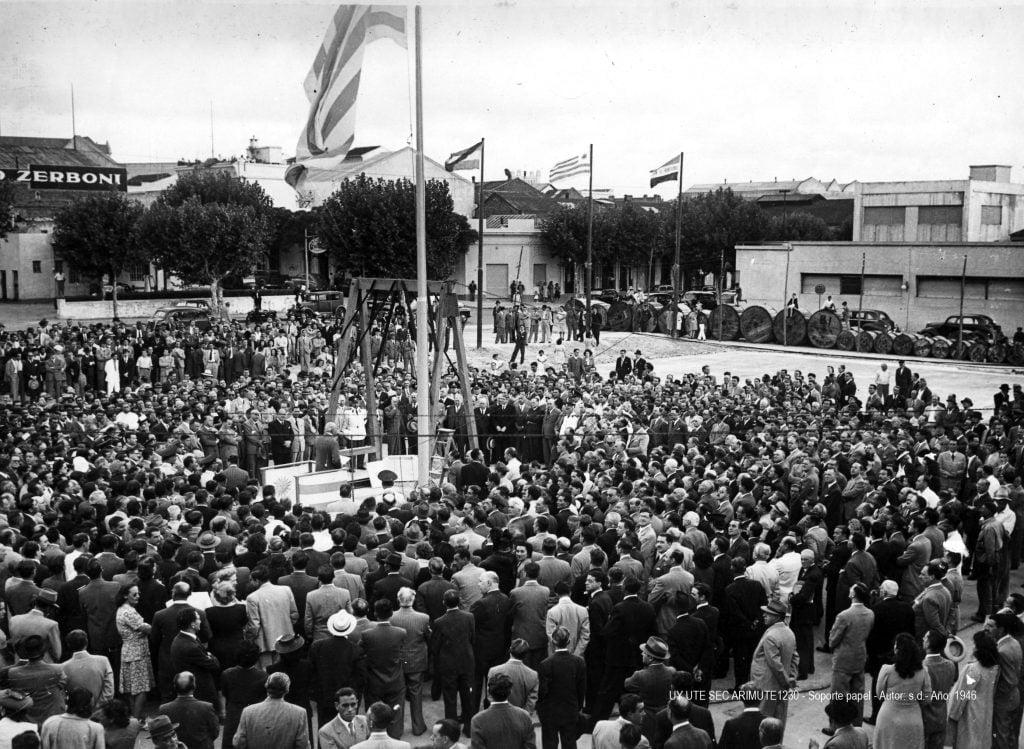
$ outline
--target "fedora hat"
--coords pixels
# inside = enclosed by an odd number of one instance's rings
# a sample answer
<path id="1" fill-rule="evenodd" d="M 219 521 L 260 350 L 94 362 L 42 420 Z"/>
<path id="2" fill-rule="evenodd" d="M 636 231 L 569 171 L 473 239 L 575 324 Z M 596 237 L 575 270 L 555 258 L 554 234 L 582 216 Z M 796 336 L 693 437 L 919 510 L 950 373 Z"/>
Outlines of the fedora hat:
<path id="1" fill-rule="evenodd" d="M 201 550 L 206 551 L 215 549 L 220 544 L 220 539 L 211 532 L 204 532 L 198 537 L 197 544 Z"/>
<path id="2" fill-rule="evenodd" d="M 345 610 L 341 610 L 328 618 L 326 626 L 330 634 L 337 637 L 347 637 L 355 631 L 357 622 L 354 616 Z"/>
<path id="3" fill-rule="evenodd" d="M 19 648 L 22 656 L 30 660 L 40 658 L 45 654 L 47 645 L 46 641 L 41 635 L 30 635 L 21 641 Z"/>
<path id="4" fill-rule="evenodd" d="M 761 606 L 760 608 L 762 612 L 783 618 L 787 616 L 789 612 L 787 606 L 780 602 L 773 601 L 766 606 Z"/>
<path id="5" fill-rule="evenodd" d="M 58 598 L 56 592 L 47 588 L 41 588 L 36 594 L 35 599 L 36 605 L 57 605 Z"/>
<path id="6" fill-rule="evenodd" d="M 281 635 L 275 642 L 275 650 L 280 654 L 287 654 L 301 649 L 305 644 L 304 638 L 298 634 L 293 634 L 289 635 Z"/>
<path id="7" fill-rule="evenodd" d="M 669 650 L 667 645 L 664 640 L 655 636 L 651 636 L 647 640 L 640 648 L 642 652 L 657 660 L 667 660 L 669 656 Z"/>
<path id="8" fill-rule="evenodd" d="M 173 723 L 169 717 L 165 715 L 157 715 L 148 719 L 145 724 L 146 731 L 150 734 L 150 738 L 155 741 L 169 737 L 174 734 L 179 725 L 178 723 Z"/>
<path id="9" fill-rule="evenodd" d="M 944 648 L 943 653 L 946 658 L 954 662 L 958 663 L 965 659 L 967 653 L 965 644 L 963 640 L 954 635 L 949 637 Z"/>

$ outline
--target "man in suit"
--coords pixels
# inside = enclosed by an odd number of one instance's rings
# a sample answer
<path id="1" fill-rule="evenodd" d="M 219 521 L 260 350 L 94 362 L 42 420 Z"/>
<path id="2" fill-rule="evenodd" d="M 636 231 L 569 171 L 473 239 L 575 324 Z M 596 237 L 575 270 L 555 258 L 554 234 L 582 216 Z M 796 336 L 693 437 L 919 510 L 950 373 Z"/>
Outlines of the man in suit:
<path id="1" fill-rule="evenodd" d="M 24 660 L 6 670 L 6 678 L 5 687 L 24 693 L 32 700 L 26 711 L 28 719 L 37 724 L 41 724 L 49 717 L 62 714 L 65 710 L 66 677 L 60 666 L 42 662 L 47 646 L 43 638 L 37 635 L 32 635 L 23 641 L 21 655 Z"/>
<path id="2" fill-rule="evenodd" d="M 652 580 L 650 592 L 647 600 L 655 609 L 657 613 L 657 631 L 663 638 L 675 624 L 678 611 L 676 607 L 676 600 L 689 599 L 694 580 L 693 575 L 684 569 L 685 553 L 679 548 L 670 553 L 669 558 L 672 565 L 666 573 Z"/>
<path id="3" fill-rule="evenodd" d="M 423 716 L 423 703 L 422 688 L 428 665 L 428 653 L 430 638 L 430 618 L 425 614 L 414 610 L 415 591 L 408 586 L 399 590 L 398 595 L 399 608 L 391 617 L 390 622 L 396 627 L 405 631 L 405 637 L 400 651 L 405 682 L 405 695 L 410 705 L 412 733 L 417 736 L 427 731 Z"/>
<path id="4" fill-rule="evenodd" d="M 790 624 L 796 638 L 799 658 L 798 681 L 806 679 L 808 675 L 814 673 L 814 628 L 820 620 L 818 595 L 825 576 L 816 562 L 816 555 L 812 549 L 805 549 L 800 552 L 802 569 L 798 575 L 798 582 L 790 601 L 792 614 Z"/>
<path id="5" fill-rule="evenodd" d="M 328 722 L 321 725 L 318 732 L 319 743 L 320 749 L 349 749 L 356 744 L 364 741 L 369 738 L 369 729 L 367 717 L 357 715 L 359 702 L 355 691 L 350 687 L 342 687 L 335 693 L 335 717 Z"/>
<path id="6" fill-rule="evenodd" d="M 953 604 L 952 596 L 948 588 L 942 582 L 948 570 L 946 563 L 941 559 L 932 559 L 924 569 L 929 581 L 928 586 L 917 596 L 912 604 L 915 616 L 915 634 L 920 640 L 929 631 L 934 631 L 944 638 L 950 634 L 948 630 L 949 614 Z"/>
<path id="7" fill-rule="evenodd" d="M 614 607 L 602 634 L 606 643 L 606 665 L 594 715 L 599 720 L 606 719 L 622 692 L 624 680 L 641 666 L 640 646 L 655 632 L 656 617 L 653 606 L 637 597 L 643 585 L 637 578 L 628 578 L 624 584 L 624 599 Z"/>
<path id="8" fill-rule="evenodd" d="M 238 465 L 239 459 L 238 455 L 228 455 L 228 466 L 224 469 L 225 485 L 228 489 L 241 489 L 246 486 L 250 477 L 250 473 Z"/>
<path id="9" fill-rule="evenodd" d="M 509 646 L 512 604 L 508 596 L 500 591 L 497 573 L 490 571 L 481 571 L 478 585 L 482 595 L 470 608 L 475 624 L 474 657 L 475 666 L 474 689 L 474 709 L 478 709 L 484 694 L 487 672 L 491 667 L 500 663 L 506 658 Z"/>
<path id="10" fill-rule="evenodd" d="M 360 641 L 366 660 L 366 702 L 383 702 L 396 708 L 392 713 L 392 720 L 387 732 L 394 738 L 400 738 L 404 729 L 404 707 L 406 688 L 403 664 L 402 651 L 406 638 L 406 631 L 392 624 L 391 619 L 393 608 L 389 599 L 381 598 L 373 605 L 377 623 L 363 632 Z"/>
<path id="11" fill-rule="evenodd" d="M 842 694 L 863 695 L 865 682 L 864 678 L 867 656 L 866 642 L 874 623 L 874 614 L 867 606 L 870 595 L 867 586 L 858 582 L 851 587 L 849 593 L 851 605 L 838 614 L 829 635 L 829 644 L 833 653 L 832 694 Z M 832 735 L 835 731 L 836 726 L 832 723 L 825 731 L 826 735 Z M 860 710 L 854 724 L 858 726 L 862 723 L 862 714 Z"/>
<path id="12" fill-rule="evenodd" d="M 586 665 L 580 656 L 572 654 L 569 650 L 571 635 L 565 627 L 556 627 L 549 638 L 556 651 L 541 663 L 538 672 L 539 683 L 538 694 L 538 714 L 541 724 L 542 744 L 545 749 L 558 749 L 559 745 L 567 749 L 575 749 L 578 734 L 577 727 L 586 696 Z"/>
<path id="13" fill-rule="evenodd" d="M 266 685 L 267 697 L 265 701 L 244 708 L 233 741 L 235 749 L 308 749 L 310 745 L 306 711 L 300 707 L 287 702 L 285 698 L 291 687 L 291 678 L 285 672 L 275 672 L 268 677 Z M 404 744 L 404 749 L 408 749 L 408 744 Z"/>
<path id="14" fill-rule="evenodd" d="M 305 601 L 304 628 L 307 638 L 313 641 L 330 637 L 327 626 L 327 622 L 333 615 L 342 610 L 351 611 L 351 596 L 348 590 L 334 585 L 334 569 L 329 565 L 323 565 L 318 569 L 317 580 L 320 586 L 307 594 Z"/>
<path id="15" fill-rule="evenodd" d="M 532 715 L 537 702 L 539 681 L 537 672 L 526 665 L 523 660 L 529 649 L 528 643 L 522 639 L 514 639 L 510 645 L 509 658 L 505 663 L 490 667 L 487 676 L 488 683 L 494 674 L 503 674 L 509 677 L 512 684 L 512 690 L 508 699 L 510 704 L 524 709 Z"/>
<path id="16" fill-rule="evenodd" d="M 545 632 L 549 640 L 549 655 L 554 653 L 554 643 L 550 640 L 552 632 L 559 627 L 563 627 L 569 632 L 570 638 L 568 647 L 570 652 L 576 655 L 583 656 L 590 641 L 590 629 L 589 616 L 586 608 L 575 603 L 571 600 L 569 587 L 563 580 L 555 585 L 554 592 L 558 599 L 557 603 L 546 613 Z"/>
<path id="17" fill-rule="evenodd" d="M 496 674 L 488 680 L 488 688 L 489 707 L 473 716 L 471 723 L 471 746 L 483 749 L 536 749 L 535 736 L 532 719 L 526 710 L 511 705 L 508 700 L 512 687 L 510 679 L 504 674 Z"/>
<path id="18" fill-rule="evenodd" d="M 549 605 L 549 590 L 537 582 L 539 567 L 536 562 L 529 561 L 524 565 L 525 580 L 522 585 L 513 589 L 509 595 L 511 603 L 511 637 L 521 639 L 527 643 L 528 651 L 523 657 L 524 663 L 534 670 L 547 654 L 547 632 L 545 624 Z"/>
<path id="19" fill-rule="evenodd" d="M 896 560 L 896 564 L 902 571 L 899 596 L 904 600 L 912 602 L 924 588 L 922 578 L 925 568 L 930 560 L 932 547 L 930 539 L 923 532 L 927 526 L 927 522 L 922 516 L 914 517 L 913 524 L 917 533 L 905 550 Z"/>
<path id="20" fill-rule="evenodd" d="M 460 548 L 455 551 L 454 563 L 457 570 L 451 577 L 451 581 L 460 596 L 462 610 L 468 612 L 473 604 L 482 596 L 479 586 L 480 575 L 481 569 L 473 563 L 473 559 L 468 549 Z"/>
<path id="21" fill-rule="evenodd" d="M 675 608 L 679 610 L 675 623 L 664 638 L 669 649 L 669 662 L 678 671 L 684 671 L 692 673 L 697 686 L 697 692 L 694 696 L 694 701 L 705 706 L 710 702 L 708 692 L 714 667 L 714 645 L 711 641 L 707 626 L 703 620 L 692 614 L 693 600 L 688 592 L 678 596 Z"/>
<path id="22" fill-rule="evenodd" d="M 353 638 L 356 631 L 356 618 L 347 611 L 342 610 L 331 616 L 327 623 L 328 637 L 314 642 L 310 649 L 310 687 L 318 714 L 318 724 L 322 726 L 335 717 L 339 688 L 350 687 L 357 696 L 362 692 L 365 681 L 365 662 L 362 648 Z"/>
<path id="23" fill-rule="evenodd" d="M 572 582 L 572 571 L 569 563 L 555 556 L 557 549 L 557 539 L 551 536 L 546 536 L 541 543 L 542 556 L 537 562 L 539 568 L 538 583 L 553 591 L 557 582 L 566 582 L 571 590 Z"/>
<path id="24" fill-rule="evenodd" d="M 92 558 L 78 554 L 69 566 L 67 558 L 76 552 L 70 552 L 65 558 L 65 568 L 71 566 L 72 572 L 66 581 L 58 589 L 58 606 L 59 612 L 58 619 L 61 631 L 64 635 L 73 630 L 78 629 L 83 631 L 87 629 L 87 618 L 82 608 L 79 592 L 90 580 L 85 571 Z M 79 534 L 85 537 L 84 546 L 88 547 L 88 534 Z"/>
<path id="25" fill-rule="evenodd" d="M 869 590 L 875 590 L 880 582 L 878 574 L 877 564 L 873 556 L 866 551 L 867 545 L 867 540 L 863 533 L 853 533 L 850 540 L 852 549 L 851 555 L 840 574 L 837 587 L 837 613 L 848 605 L 850 599 L 850 589 L 858 583 L 863 584 Z"/>
<path id="26" fill-rule="evenodd" d="M 760 708 L 765 715 L 778 718 L 784 725 L 788 709 L 788 701 L 784 695 L 796 685 L 797 658 L 795 636 L 784 621 L 789 611 L 783 603 L 772 602 L 761 608 L 767 627 L 756 647 L 750 669 L 750 682 L 753 688 L 764 692 Z"/>
<path id="27" fill-rule="evenodd" d="M 248 633 L 259 645 L 261 649 L 260 666 L 266 669 L 275 663 L 278 658 L 275 648 L 276 640 L 283 636 L 290 638 L 294 633 L 294 625 L 298 620 L 298 609 L 292 590 L 284 585 L 276 585 L 270 582 L 270 576 L 268 568 L 262 564 L 255 567 L 251 573 L 251 580 L 256 589 L 246 597 L 246 610 L 248 618 Z"/>
<path id="28" fill-rule="evenodd" d="M 745 577 L 746 563 L 742 558 L 731 559 L 731 569 L 735 579 L 725 588 L 725 607 L 722 625 L 725 637 L 733 650 L 734 662 L 735 688 L 737 689 L 749 679 L 752 658 L 760 629 L 762 607 L 768 603 L 764 588 L 760 583 Z"/>
<path id="29" fill-rule="evenodd" d="M 747 691 L 742 694 L 744 709 L 738 716 L 731 718 L 725 722 L 718 744 L 718 749 L 749 749 L 760 746 L 758 733 L 760 724 L 766 716 L 759 709 L 760 698 L 755 691 Z"/>
<path id="30" fill-rule="evenodd" d="M 456 589 L 454 585 L 443 577 L 445 569 L 445 562 L 439 557 L 432 557 L 426 565 L 431 578 L 423 582 L 416 588 L 416 601 L 413 608 L 429 615 L 431 623 L 445 613 L 443 598 L 445 592 Z"/>
<path id="31" fill-rule="evenodd" d="M 413 581 L 402 574 L 402 554 L 393 552 L 388 555 L 386 560 L 387 572 L 385 576 L 373 582 L 372 588 L 371 605 L 385 597 L 394 609 L 398 607 L 397 594 L 401 588 L 411 586 Z"/>
<path id="32" fill-rule="evenodd" d="M 32 634 L 41 636 L 47 644 L 47 652 L 43 662 L 54 663 L 60 662 L 62 653 L 59 626 L 56 620 L 47 617 L 47 613 L 57 603 L 57 595 L 55 591 L 43 588 L 37 591 L 32 608 L 27 613 L 12 616 L 10 622 L 10 641 L 16 651 L 24 639 Z"/>
<path id="33" fill-rule="evenodd" d="M 731 558 L 728 554 L 729 541 L 722 537 L 717 537 L 712 541 L 711 548 L 714 555 L 711 567 L 712 575 L 712 604 L 716 606 L 721 610 L 725 611 L 725 589 L 735 577 L 731 565 Z"/>
<path id="34" fill-rule="evenodd" d="M 337 424 L 329 421 L 325 426 L 325 434 L 314 438 L 312 449 L 315 462 L 315 471 L 323 471 L 341 467 L 340 447 L 337 432 Z"/>
<path id="35" fill-rule="evenodd" d="M 434 667 L 434 677 L 440 681 L 446 718 L 459 719 L 459 704 L 461 702 L 463 731 L 467 730 L 475 712 L 472 703 L 471 684 L 475 674 L 474 651 L 475 627 L 473 615 L 461 610 L 459 591 L 450 590 L 443 593 L 446 612 L 433 623 L 430 650 Z"/>
<path id="36" fill-rule="evenodd" d="M 666 663 L 670 655 L 668 645 L 660 637 L 652 636 L 642 647 L 643 667 L 625 680 L 624 687 L 627 691 L 637 693 L 645 704 L 645 714 L 642 724 L 642 732 L 649 740 L 653 740 L 656 714 L 666 707 L 677 670 Z"/>
<path id="37" fill-rule="evenodd" d="M 170 649 L 170 666 L 173 674 L 188 671 L 194 675 L 196 698 L 210 703 L 220 712 L 220 696 L 216 684 L 216 678 L 220 671 L 220 665 L 218 659 L 207 651 L 206 647 L 197 639 L 201 627 L 199 612 L 189 606 L 178 611 L 178 624 L 179 632 L 172 642 Z"/>
<path id="38" fill-rule="evenodd" d="M 211 632 L 204 613 L 195 609 L 187 602 L 191 589 L 187 582 L 178 582 L 171 587 L 172 599 L 167 606 L 156 613 L 153 618 L 150 634 L 150 651 L 157 654 L 157 670 L 156 679 L 161 699 L 166 702 L 173 698 L 172 681 L 175 671 L 172 666 L 170 653 L 172 644 L 179 632 L 178 618 L 181 611 L 185 609 L 196 611 L 200 617 L 199 638 L 204 641 L 209 639 Z"/>
<path id="39" fill-rule="evenodd" d="M 665 743 L 665 749 L 711 749 L 712 743 L 710 736 L 707 732 L 692 725 L 691 719 L 692 702 L 684 696 L 676 696 L 669 703 L 669 716 L 672 722 L 672 731 Z"/>
<path id="40" fill-rule="evenodd" d="M 68 692 L 75 688 L 83 688 L 93 694 L 93 708 L 104 705 L 114 697 L 114 675 L 108 659 L 104 656 L 90 654 L 87 650 L 88 638 L 83 630 L 72 630 L 66 638 L 67 648 L 73 652 L 70 659 L 59 664 L 67 679 Z"/>
<path id="41" fill-rule="evenodd" d="M 116 676 L 119 669 L 120 637 L 117 632 L 115 620 L 117 608 L 116 601 L 120 585 L 102 579 L 102 566 L 94 559 L 87 564 L 86 571 L 90 581 L 78 591 L 80 604 L 87 619 L 87 631 L 90 643 L 89 652 L 107 657 L 110 661 Z"/>
<path id="42" fill-rule="evenodd" d="M 317 578 L 307 574 L 306 570 L 309 560 L 309 556 L 306 551 L 300 549 L 291 556 L 291 563 L 293 570 L 290 574 L 279 577 L 278 584 L 289 588 L 292 592 L 298 615 L 296 622 L 296 630 L 305 635 L 306 639 L 312 639 L 312 632 L 302 632 L 305 620 L 305 609 L 308 594 L 320 586 Z"/>
<path id="43" fill-rule="evenodd" d="M 762 749 L 785 749 L 782 744 L 785 727 L 785 721 L 771 717 L 766 717 L 759 726 L 758 735 L 758 741 Z"/>
<path id="44" fill-rule="evenodd" d="M 873 725 L 882 701 L 877 696 L 875 687 L 881 667 L 893 661 L 893 647 L 897 635 L 904 632 L 913 635 L 915 630 L 915 619 L 911 604 L 898 598 L 898 584 L 892 580 L 884 580 L 881 585 L 879 591 L 881 599 L 872 609 L 874 616 L 874 622 L 866 643 L 867 655 L 867 672 L 872 678 L 871 698 L 872 702 L 872 715 L 867 721 Z"/>
<path id="45" fill-rule="evenodd" d="M 639 728 L 644 718 L 644 704 L 640 696 L 634 693 L 624 693 L 619 700 L 618 716 L 613 719 L 598 721 L 593 727 L 591 742 L 592 749 L 620 749 L 620 733 L 622 728 L 627 725 L 632 725 Z M 636 749 L 647 749 L 650 745 L 646 737 L 642 737 Z"/>
<path id="46" fill-rule="evenodd" d="M 188 749 L 213 749 L 214 743 L 220 732 L 220 725 L 217 713 L 209 702 L 199 700 L 194 697 L 196 682 L 192 673 L 185 671 L 174 676 L 175 700 L 159 705 L 158 713 L 168 716 L 173 722 L 179 725 L 177 733 L 179 740 L 185 744 Z"/>
<path id="47" fill-rule="evenodd" d="M 1021 622 L 1011 610 L 1003 609 L 988 618 L 985 624 L 985 631 L 997 641 L 999 668 L 999 673 L 994 692 L 992 729 L 994 736 L 994 749 L 1009 749 L 1016 746 L 1018 742 L 1014 738 L 1020 719 L 1017 710 L 1020 704 L 1020 684 L 1022 661 L 1022 648 L 1015 636 L 1021 630 Z M 1014 725 L 1014 717 L 1017 721 L 1017 726 Z"/>
<path id="48" fill-rule="evenodd" d="M 542 422 L 542 445 L 543 457 L 545 464 L 550 466 L 553 462 L 554 448 L 558 440 L 558 435 L 562 420 L 562 413 L 555 403 L 554 399 L 548 398 L 545 405 L 544 416 Z"/>

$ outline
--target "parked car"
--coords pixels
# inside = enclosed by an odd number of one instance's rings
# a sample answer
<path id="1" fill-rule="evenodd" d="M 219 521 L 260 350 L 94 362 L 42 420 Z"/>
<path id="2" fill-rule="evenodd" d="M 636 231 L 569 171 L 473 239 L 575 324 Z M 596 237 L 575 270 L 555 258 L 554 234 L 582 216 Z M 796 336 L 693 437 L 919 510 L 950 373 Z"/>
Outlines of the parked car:
<path id="1" fill-rule="evenodd" d="M 1001 328 L 991 317 L 981 314 L 966 314 L 962 316 L 964 337 L 965 340 L 980 341 L 987 343 L 993 343 L 1000 340 L 1004 337 Z M 959 336 L 961 315 L 951 315 L 943 322 L 930 322 L 919 332 L 923 335 L 934 336 L 942 336 L 954 340 Z"/>
<path id="2" fill-rule="evenodd" d="M 346 298 L 340 291 L 330 290 L 326 291 L 312 291 L 307 293 L 305 299 L 297 306 L 302 314 L 308 317 L 323 314 L 340 316 L 344 315 Z"/>
<path id="3" fill-rule="evenodd" d="M 118 281 L 116 285 L 119 297 L 132 294 L 137 291 L 136 287 L 124 282 Z M 100 284 L 94 281 L 89 288 L 89 295 L 95 297 L 100 297 Z M 103 294 L 108 297 L 113 293 L 113 285 L 108 283 L 103 285 Z"/>
<path id="4" fill-rule="evenodd" d="M 851 310 L 850 315 L 850 325 L 851 329 L 862 330 L 874 332 L 899 332 L 899 328 L 889 316 L 884 311 L 872 309 L 864 309 L 860 310 Z"/>
<path id="5" fill-rule="evenodd" d="M 194 323 L 198 329 L 204 331 L 209 329 L 212 325 L 214 320 L 218 320 L 222 318 L 221 314 L 214 311 L 206 300 L 185 300 L 174 305 L 159 308 L 150 316 L 150 321 L 157 324 L 181 324 L 186 325 Z"/>

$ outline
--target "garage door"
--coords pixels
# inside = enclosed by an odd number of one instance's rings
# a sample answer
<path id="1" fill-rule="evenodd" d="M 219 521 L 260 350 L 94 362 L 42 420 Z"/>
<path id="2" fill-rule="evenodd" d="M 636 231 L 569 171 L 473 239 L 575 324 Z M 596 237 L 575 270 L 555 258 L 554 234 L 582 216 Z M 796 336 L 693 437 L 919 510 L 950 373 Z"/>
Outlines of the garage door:
<path id="1" fill-rule="evenodd" d="M 487 264 L 486 269 L 486 292 L 492 299 L 497 298 L 507 298 L 509 295 L 509 268 L 508 264 Z"/>

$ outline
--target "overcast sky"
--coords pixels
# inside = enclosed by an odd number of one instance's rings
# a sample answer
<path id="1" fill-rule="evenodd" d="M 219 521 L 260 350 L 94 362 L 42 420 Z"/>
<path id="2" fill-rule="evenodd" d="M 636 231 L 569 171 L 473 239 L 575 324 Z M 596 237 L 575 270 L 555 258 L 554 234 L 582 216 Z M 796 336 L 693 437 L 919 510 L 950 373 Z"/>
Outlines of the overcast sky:
<path id="1" fill-rule="evenodd" d="M 424 4 L 425 137 L 427 154 L 440 162 L 452 151 L 487 137 L 487 179 L 500 178 L 504 168 L 548 171 L 553 163 L 595 146 L 594 184 L 622 193 L 648 194 L 648 171 L 685 150 L 684 184 L 814 177 L 844 181 L 965 178 L 969 164 L 1011 164 L 1017 181 L 1024 179 L 1024 3 L 965 0 L 923 8 L 919 2 L 685 2 L 502 1 Z M 211 152 L 210 101 L 216 155 L 242 154 L 251 135 L 292 155 L 308 110 L 302 84 L 336 5 L 304 2 L 0 1 L 0 132 L 5 135 L 70 136 L 70 85 L 75 87 L 78 132 L 111 144 L 116 159 L 130 161 L 207 157 Z M 411 55 L 386 39 L 370 46 L 365 57 L 356 145 L 403 146 L 411 133 Z M 677 188 L 668 182 L 655 190 L 670 197 Z"/>

